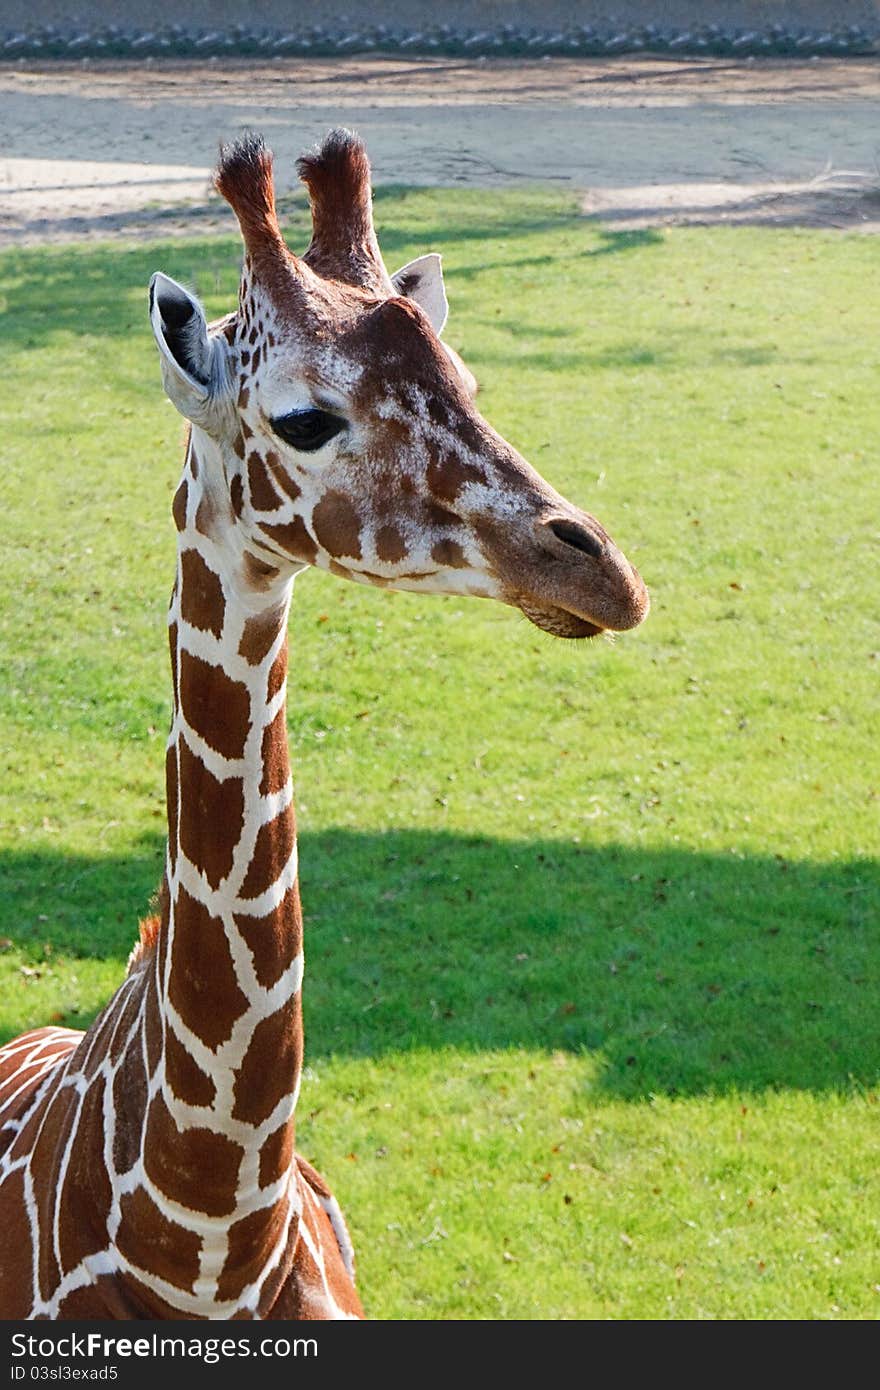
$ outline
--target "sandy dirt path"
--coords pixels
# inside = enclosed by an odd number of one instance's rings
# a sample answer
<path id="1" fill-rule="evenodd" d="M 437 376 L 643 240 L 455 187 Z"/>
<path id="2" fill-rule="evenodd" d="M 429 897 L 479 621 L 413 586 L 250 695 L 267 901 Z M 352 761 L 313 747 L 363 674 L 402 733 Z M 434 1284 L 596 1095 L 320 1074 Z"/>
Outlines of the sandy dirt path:
<path id="1" fill-rule="evenodd" d="M 58 239 L 163 233 L 194 223 L 205 230 L 223 216 L 208 181 L 218 142 L 251 127 L 262 131 L 275 151 L 280 190 L 295 188 L 294 158 L 335 123 L 356 127 L 368 140 L 376 183 L 507 185 L 544 180 L 582 192 L 584 210 L 622 227 L 664 222 L 728 220 L 813 223 L 876 230 L 880 227 L 880 68 L 878 60 L 731 61 L 403 60 L 302 61 L 114 64 L 0 65 L 0 244 L 32 244 Z"/>

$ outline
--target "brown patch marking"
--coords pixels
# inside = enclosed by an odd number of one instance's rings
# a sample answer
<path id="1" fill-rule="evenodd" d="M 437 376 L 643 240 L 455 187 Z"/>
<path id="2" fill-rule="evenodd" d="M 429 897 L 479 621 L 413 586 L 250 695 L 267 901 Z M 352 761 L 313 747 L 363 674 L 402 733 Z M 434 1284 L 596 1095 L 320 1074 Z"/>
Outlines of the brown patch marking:
<path id="1" fill-rule="evenodd" d="M 92 1283 L 73 1290 L 60 1301 L 58 1316 L 59 1320 L 94 1320 L 147 1318 L 154 1314 L 152 1308 L 133 1295 L 131 1285 L 124 1287 L 118 1283 L 115 1276 L 101 1275 Z M 165 1317 L 178 1317 L 179 1313 L 169 1309 Z"/>
<path id="2" fill-rule="evenodd" d="M 387 458 L 406 453 L 412 445 L 413 431 L 411 422 L 393 417 L 389 417 L 381 420 L 381 432 L 378 436 L 378 441 L 381 451 L 381 455 Z"/>
<path id="3" fill-rule="evenodd" d="M 223 1300 L 236 1299 L 245 1287 L 259 1280 L 266 1262 L 281 1237 L 286 1220 L 285 1204 L 279 1203 L 273 1207 L 253 1212 L 233 1224 L 229 1229 L 227 1258 L 218 1283 L 217 1298 Z"/>
<path id="4" fill-rule="evenodd" d="M 233 1118 L 257 1126 L 269 1117 L 280 1099 L 289 1092 L 301 1063 L 301 1031 L 295 1025 L 298 1011 L 295 1006 L 285 1005 L 256 1025 L 246 1054 L 238 1071 L 234 1085 Z"/>
<path id="5" fill-rule="evenodd" d="M 199 1271 L 200 1237 L 166 1218 L 142 1187 L 121 1197 L 121 1222 L 116 1242 L 120 1252 L 130 1262 L 176 1287 L 191 1290 Z"/>
<path id="6" fill-rule="evenodd" d="M 287 733 L 285 711 L 283 706 L 263 731 L 261 750 L 263 766 L 263 774 L 260 786 L 260 795 L 266 795 L 281 791 L 286 784 L 290 773 L 287 743 Z"/>
<path id="7" fill-rule="evenodd" d="M 251 587 L 262 592 L 269 590 L 280 574 L 280 570 L 255 556 L 250 551 L 245 550 L 243 556 L 245 578 Z"/>
<path id="8" fill-rule="evenodd" d="M 166 749 L 165 764 L 166 799 L 168 826 L 168 846 L 172 869 L 176 866 L 178 834 L 178 765 L 177 746 L 173 744 Z"/>
<path id="9" fill-rule="evenodd" d="M 277 637 L 280 625 L 279 616 L 275 610 L 246 620 L 239 647 L 239 654 L 252 666 L 259 666 L 264 661 Z"/>
<path id="10" fill-rule="evenodd" d="M 188 494 L 188 485 L 186 479 L 182 479 L 175 493 L 172 504 L 172 515 L 178 532 L 183 532 L 186 526 L 186 518 Z"/>
<path id="11" fill-rule="evenodd" d="M 128 1172 L 140 1156 L 143 1118 L 146 1110 L 148 1084 L 142 1051 L 138 1046 L 129 1050 L 115 1076 L 113 1083 L 113 1097 L 116 1116 L 114 1131 L 113 1158 L 114 1167 L 119 1175 Z"/>
<path id="12" fill-rule="evenodd" d="M 33 1280 L 33 1254 L 29 1228 L 20 1231 L 13 1222 L 4 1234 L 4 1257 L 0 1262 L 0 1298 L 4 1312 L 4 1319 L 25 1319 L 30 1309 Z M 20 1214 L 23 1221 L 26 1208 L 24 1186 L 24 1169 L 13 1170 L 5 1180 L 3 1188 L 4 1201 L 8 1203 L 10 1211 Z"/>
<path id="13" fill-rule="evenodd" d="M 15 1133 L 9 1148 L 10 1157 L 14 1159 L 25 1154 L 30 1155 L 37 1137 L 46 1107 L 42 1105 L 24 1122 L 21 1129 Z M 28 1093 L 28 1100 L 33 1100 L 33 1086 Z M 20 1082 L 21 1078 L 16 1075 L 12 1080 Z M 14 1117 L 11 1115 L 6 1115 L 6 1121 Z M 0 1269 L 2 1269 L 2 1261 L 0 1261 Z"/>
<path id="14" fill-rule="evenodd" d="M 271 701 L 281 689 L 286 678 L 288 661 L 288 645 L 286 636 L 270 668 L 267 683 L 267 701 Z"/>
<path id="15" fill-rule="evenodd" d="M 486 476 L 481 468 L 467 463 L 450 450 L 442 454 L 432 442 L 428 449 L 429 459 L 426 472 L 427 484 L 434 496 L 442 502 L 455 502 L 466 485 L 470 483 L 486 483 Z"/>
<path id="16" fill-rule="evenodd" d="M 292 805 L 260 828 L 257 834 L 253 855 L 239 894 L 244 899 L 257 897 L 275 882 L 290 858 L 295 842 L 295 823 Z"/>
<path id="17" fill-rule="evenodd" d="M 432 546 L 431 555 L 433 560 L 439 565 L 449 568 L 466 568 L 468 563 L 461 545 L 455 540 L 445 538 L 438 541 Z"/>
<path id="18" fill-rule="evenodd" d="M 275 510 L 279 507 L 281 500 L 272 483 L 262 458 L 257 454 L 248 455 L 248 480 L 252 507 L 257 511 L 270 511 Z"/>
<path id="19" fill-rule="evenodd" d="M 301 489 L 286 470 L 279 457 L 275 451 L 270 450 L 266 455 L 265 462 L 276 481 L 290 499 L 296 501 L 301 494 Z"/>
<path id="20" fill-rule="evenodd" d="M 285 1123 L 268 1135 L 260 1149 L 259 1164 L 259 1186 L 265 1188 L 280 1180 L 288 1171 L 294 1155 L 294 1131 L 292 1123 Z"/>
<path id="21" fill-rule="evenodd" d="M 74 1143 L 59 1200 L 62 1206 L 59 1247 L 63 1269 L 70 1270 L 79 1264 L 82 1259 L 105 1248 L 108 1244 L 107 1225 L 112 1204 L 112 1189 L 104 1158 L 103 1145 L 88 1141 L 90 1136 L 104 1135 L 103 1101 L 105 1086 L 104 1077 L 99 1077 L 84 1096 L 79 1118 L 77 1138 Z M 78 1219 L 71 1220 L 73 1211 L 78 1212 Z"/>
<path id="22" fill-rule="evenodd" d="M 141 1006 L 143 990 L 141 983 L 133 983 L 129 991 L 120 1014 L 116 1008 L 117 1021 L 111 1034 L 109 1046 L 107 1050 L 111 1063 L 115 1066 L 126 1047 L 132 1030 L 137 1021 Z"/>
<path id="23" fill-rule="evenodd" d="M 152 1182 L 167 1196 L 190 1208 L 215 1216 L 229 1215 L 234 1211 L 238 1177 L 244 1151 L 241 1145 L 225 1136 L 202 1128 L 179 1130 L 160 1091 L 150 1106 L 144 1141 L 145 1169 Z"/>
<path id="24" fill-rule="evenodd" d="M 434 528 L 461 528 L 463 524 L 462 518 L 452 511 L 432 501 L 424 504 L 424 514 L 427 526 Z"/>
<path id="25" fill-rule="evenodd" d="M 237 474 L 233 478 L 230 485 L 230 495 L 232 507 L 234 514 L 237 518 L 241 517 L 243 510 L 243 484 L 240 476 Z M 242 441 L 240 458 L 244 459 L 244 445 Z"/>
<path id="26" fill-rule="evenodd" d="M 143 1030 L 143 1035 L 145 1046 L 146 1060 L 150 1075 L 153 1076 L 162 1057 L 164 1032 L 162 1018 L 155 1001 L 151 999 L 147 1009 Z M 167 933 L 163 933 L 162 941 L 167 943 Z"/>
<path id="27" fill-rule="evenodd" d="M 320 1195 L 328 1198 L 332 1196 L 331 1190 L 327 1182 L 317 1170 L 303 1156 L 298 1154 L 296 1160 L 298 1168 L 302 1176 L 311 1188 Z"/>
<path id="28" fill-rule="evenodd" d="M 379 559 L 388 563 L 394 563 L 404 558 L 407 553 L 407 548 L 403 536 L 397 527 L 391 524 L 386 524 L 379 529 L 376 534 L 376 552 Z"/>
<path id="29" fill-rule="evenodd" d="M 242 758 L 250 724 L 250 697 L 246 685 L 231 679 L 220 667 L 211 665 L 183 648 L 180 655 L 180 699 L 183 714 L 190 726 L 213 749 L 227 759 Z"/>
<path id="30" fill-rule="evenodd" d="M 54 1095 L 43 1115 L 43 1120 L 32 1153 L 31 1170 L 38 1174 L 42 1171 L 50 1173 L 55 1169 L 58 1156 L 64 1149 L 73 1123 L 76 1093 L 70 1089 Z M 41 1297 L 49 1299 L 61 1280 L 61 1273 L 54 1251 L 52 1229 L 56 1192 L 55 1183 L 35 1184 L 35 1203 L 37 1211 L 38 1239 L 38 1282 Z"/>
<path id="31" fill-rule="evenodd" d="M 204 871 L 211 887 L 216 889 L 232 868 L 235 848 L 241 835 L 244 803 L 242 781 L 239 777 L 219 781 L 207 769 L 182 738 L 179 742 L 181 783 L 184 790 L 183 802 L 185 813 L 181 820 L 179 835 L 181 848 L 196 868 Z"/>
<path id="32" fill-rule="evenodd" d="M 301 516 L 295 516 L 291 522 L 281 525 L 259 523 L 260 530 L 271 539 L 275 541 L 294 559 L 313 564 L 317 556 L 317 547 L 314 540 L 308 531 Z"/>
<path id="33" fill-rule="evenodd" d="M 168 1083 L 174 1095 L 183 1102 L 193 1106 L 206 1107 L 211 1105 L 216 1095 L 216 1086 L 210 1076 L 202 1070 L 169 1028 L 166 1032 L 165 1043 L 165 1072 Z"/>
<path id="34" fill-rule="evenodd" d="M 178 693 L 178 674 L 177 663 L 178 641 L 178 627 L 176 622 L 169 623 L 168 633 L 173 693 L 175 708 L 177 707 Z"/>
<path id="35" fill-rule="evenodd" d="M 249 1002 L 239 986 L 222 919 L 211 915 L 206 907 L 180 886 L 176 902 L 169 989 L 169 999 L 188 1027 L 211 1049 L 215 1050 L 231 1036 L 235 1022 L 246 1012 Z"/>
<path id="36" fill-rule="evenodd" d="M 210 537 L 214 534 L 216 527 L 217 509 L 212 499 L 208 493 L 203 493 L 196 510 L 195 527 L 200 534 Z"/>
<path id="37" fill-rule="evenodd" d="M 182 585 L 180 599 L 181 616 L 194 627 L 204 631 L 209 631 L 219 638 L 222 634 L 225 611 L 225 600 L 221 581 L 214 571 L 210 569 L 198 551 L 189 549 L 182 551 L 180 559 Z"/>
<path id="38" fill-rule="evenodd" d="M 312 528 L 316 538 L 327 554 L 337 558 L 341 557 L 362 558 L 360 537 L 361 523 L 356 509 L 349 496 L 331 489 L 321 499 L 314 509 L 312 516 Z"/>
<path id="39" fill-rule="evenodd" d="M 294 883 L 287 891 L 276 909 L 263 917 L 235 914 L 234 919 L 237 929 L 251 952 L 256 978 L 264 988 L 271 988 L 293 962 L 302 945 L 302 920 L 298 884 Z"/>

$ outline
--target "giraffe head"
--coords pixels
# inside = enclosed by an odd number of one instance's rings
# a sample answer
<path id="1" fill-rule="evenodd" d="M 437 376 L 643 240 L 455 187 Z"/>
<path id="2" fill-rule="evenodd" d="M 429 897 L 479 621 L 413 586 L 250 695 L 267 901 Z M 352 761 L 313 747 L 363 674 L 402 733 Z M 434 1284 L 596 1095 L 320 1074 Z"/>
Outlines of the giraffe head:
<path id="1" fill-rule="evenodd" d="M 560 637 L 581 638 L 637 626 L 649 609 L 643 581 L 595 518 L 564 499 L 480 416 L 473 403 L 473 378 L 440 339 L 447 309 L 438 256 L 421 257 L 390 278 L 384 266 L 373 227 L 369 165 L 362 141 L 347 131 L 333 131 L 318 150 L 300 159 L 299 172 L 311 195 L 312 241 L 302 257 L 286 247 L 275 212 L 271 155 L 254 135 L 222 149 L 215 185 L 236 212 L 245 247 L 238 311 L 210 329 L 200 305 L 185 289 L 158 273 L 151 283 L 151 312 L 168 396 L 193 426 L 193 445 L 208 497 L 205 525 L 232 538 L 246 586 L 267 591 L 309 563 L 367 584 L 424 592 L 494 597 L 521 610 L 534 624 Z"/>

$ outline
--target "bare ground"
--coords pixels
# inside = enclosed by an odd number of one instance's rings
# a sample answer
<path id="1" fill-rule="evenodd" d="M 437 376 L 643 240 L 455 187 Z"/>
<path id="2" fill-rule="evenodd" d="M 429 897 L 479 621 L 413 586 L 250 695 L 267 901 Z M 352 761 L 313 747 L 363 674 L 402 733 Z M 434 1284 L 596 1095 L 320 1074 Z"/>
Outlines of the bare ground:
<path id="1" fill-rule="evenodd" d="M 229 229 L 228 217 L 208 184 L 217 144 L 249 127 L 262 130 L 275 151 L 281 191 L 296 188 L 295 157 L 335 124 L 354 126 L 368 139 L 376 183 L 500 186 L 545 181 L 581 192 L 584 212 L 620 229 L 674 223 L 747 222 L 880 231 L 880 63 L 875 59 L 714 61 L 623 58 L 611 61 L 353 59 L 191 63 L 0 65 L 0 108 L 4 141 L 0 165 L 0 246 L 111 236 L 154 236 L 184 229 Z"/>

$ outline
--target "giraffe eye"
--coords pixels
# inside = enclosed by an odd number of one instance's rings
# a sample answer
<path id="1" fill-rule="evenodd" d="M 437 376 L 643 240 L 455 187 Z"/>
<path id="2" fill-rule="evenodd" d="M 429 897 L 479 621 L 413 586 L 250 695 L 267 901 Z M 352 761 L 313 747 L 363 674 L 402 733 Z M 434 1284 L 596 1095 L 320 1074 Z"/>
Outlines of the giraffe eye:
<path id="1" fill-rule="evenodd" d="M 315 452 L 346 427 L 346 421 L 338 416 L 319 409 L 304 409 L 271 420 L 272 427 L 277 434 L 295 449 L 306 452 Z"/>

